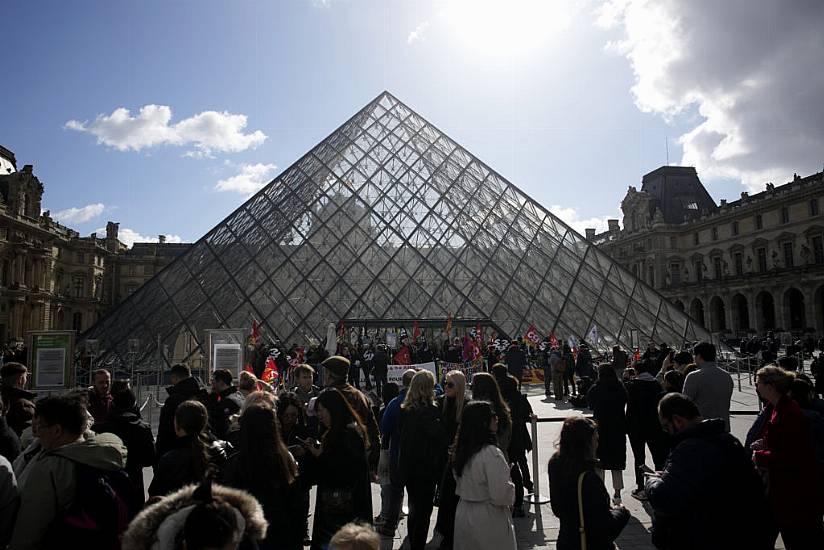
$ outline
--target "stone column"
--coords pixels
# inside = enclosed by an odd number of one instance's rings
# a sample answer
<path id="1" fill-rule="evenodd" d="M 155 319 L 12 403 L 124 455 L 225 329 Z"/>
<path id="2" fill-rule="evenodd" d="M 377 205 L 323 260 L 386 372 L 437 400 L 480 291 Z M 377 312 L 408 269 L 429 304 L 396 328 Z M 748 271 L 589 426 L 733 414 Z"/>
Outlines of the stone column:
<path id="1" fill-rule="evenodd" d="M 724 303 L 725 322 L 726 328 L 726 332 L 734 332 L 732 310 L 732 297 L 729 293 L 725 296 L 719 295 Z"/>
<path id="2" fill-rule="evenodd" d="M 808 327 L 816 328 L 815 296 L 815 288 L 810 286 L 801 288 L 804 297 L 805 317 L 805 323 L 804 330 Z"/>

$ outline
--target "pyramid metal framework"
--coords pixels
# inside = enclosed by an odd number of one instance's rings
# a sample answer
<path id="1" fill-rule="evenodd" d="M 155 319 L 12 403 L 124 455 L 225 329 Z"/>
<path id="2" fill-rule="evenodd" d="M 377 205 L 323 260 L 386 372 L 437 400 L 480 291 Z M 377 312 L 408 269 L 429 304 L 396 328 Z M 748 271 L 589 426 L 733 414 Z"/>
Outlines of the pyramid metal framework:
<path id="1" fill-rule="evenodd" d="M 137 338 L 141 343 L 135 363 L 151 359 L 160 345 L 173 349 L 182 339 L 192 343 L 187 355 L 206 352 L 206 329 L 249 327 L 254 318 L 264 331 L 286 342 L 324 341 L 328 324 L 345 319 L 410 319 L 487 318 L 511 337 L 521 335 L 532 323 L 545 335 L 554 330 L 558 338 L 573 336 L 581 340 L 597 325 L 600 348 L 619 343 L 629 348 L 634 330 L 641 345 L 649 339 L 674 343 L 709 338 L 709 334 L 668 301 L 388 92 L 384 92 L 281 174 L 85 333 L 82 338 L 99 340 L 104 359 L 126 361 L 128 339 Z"/>

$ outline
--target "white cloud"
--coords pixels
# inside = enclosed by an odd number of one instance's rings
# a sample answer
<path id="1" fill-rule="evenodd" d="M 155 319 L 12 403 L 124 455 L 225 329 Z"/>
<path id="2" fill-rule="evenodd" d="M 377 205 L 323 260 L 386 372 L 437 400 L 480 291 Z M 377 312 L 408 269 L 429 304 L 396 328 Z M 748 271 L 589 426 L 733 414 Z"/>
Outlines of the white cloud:
<path id="1" fill-rule="evenodd" d="M 407 38 L 408 45 L 415 42 L 424 40 L 427 31 L 430 25 L 429 21 L 422 21 L 414 30 L 410 32 Z"/>
<path id="2" fill-rule="evenodd" d="M 73 223 L 81 223 L 86 222 L 101 215 L 106 208 L 104 204 L 100 203 L 96 203 L 94 204 L 90 204 L 83 207 L 73 207 L 60 211 L 53 215 L 53 218 L 64 224 Z"/>
<path id="3" fill-rule="evenodd" d="M 824 93 L 824 72 L 816 70 L 824 54 L 824 33 L 820 30 L 824 16 L 824 2 L 783 2 L 779 0 L 694 0 L 687 2 L 672 0 L 609 0 L 600 5 L 598 22 L 605 27 L 617 27 L 625 32 L 622 40 L 608 44 L 608 49 L 627 57 L 635 74 L 635 83 L 632 89 L 636 104 L 644 112 L 657 113 L 670 120 L 694 108 L 702 119 L 690 130 L 679 137 L 683 150 L 682 164 L 696 166 L 701 176 L 737 179 L 751 190 L 763 190 L 764 182 L 785 183 L 796 172 L 803 174 L 819 171 L 824 149 L 824 110 L 820 107 Z"/>
<path id="4" fill-rule="evenodd" d="M 118 240 L 124 243 L 130 248 L 132 247 L 134 243 L 157 243 L 159 240 L 157 235 L 151 237 L 142 235 L 133 229 L 120 227 L 118 233 Z M 178 235 L 170 235 L 165 235 L 167 243 L 181 243 L 185 241 Z M 105 228 L 100 228 L 96 230 L 97 235 L 105 235 Z"/>
<path id="5" fill-rule="evenodd" d="M 90 133 L 96 137 L 98 143 L 113 147 L 121 151 L 132 150 L 138 151 L 142 149 L 164 145 L 189 146 L 194 148 L 185 154 L 196 157 L 209 156 L 215 152 L 237 152 L 256 147 L 263 143 L 268 137 L 259 130 L 249 133 L 242 132 L 247 124 L 247 116 L 240 114 L 232 114 L 227 112 L 205 111 L 170 125 L 173 113 L 170 107 L 162 105 L 146 105 L 141 107 L 137 116 L 132 116 L 128 109 L 121 107 L 116 109 L 109 115 L 98 115 L 93 122 L 68 121 L 65 125 L 66 129 Z"/>
<path id="6" fill-rule="evenodd" d="M 550 205 L 549 211 L 555 215 L 583 236 L 586 228 L 595 228 L 597 233 L 601 233 L 608 230 L 607 219 L 620 219 L 620 215 L 615 215 L 599 217 L 580 218 L 579 214 L 575 208 L 556 205 Z"/>
<path id="7" fill-rule="evenodd" d="M 273 164 L 266 164 L 259 163 L 255 164 L 241 164 L 239 173 L 226 179 L 219 180 L 214 188 L 219 191 L 229 191 L 239 193 L 245 196 L 250 196 L 262 188 L 274 178 L 277 167 Z"/>

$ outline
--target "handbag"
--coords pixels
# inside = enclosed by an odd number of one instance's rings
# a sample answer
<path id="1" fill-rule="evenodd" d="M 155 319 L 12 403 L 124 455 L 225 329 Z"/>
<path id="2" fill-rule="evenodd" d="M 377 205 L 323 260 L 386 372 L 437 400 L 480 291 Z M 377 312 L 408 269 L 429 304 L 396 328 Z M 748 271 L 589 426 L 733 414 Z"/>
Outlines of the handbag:
<path id="1" fill-rule="evenodd" d="M 580 473 L 577 482 L 578 503 L 579 519 L 579 529 L 581 545 L 581 550 L 586 550 L 586 538 L 584 520 L 584 514 L 582 498 L 583 481 L 586 471 Z"/>

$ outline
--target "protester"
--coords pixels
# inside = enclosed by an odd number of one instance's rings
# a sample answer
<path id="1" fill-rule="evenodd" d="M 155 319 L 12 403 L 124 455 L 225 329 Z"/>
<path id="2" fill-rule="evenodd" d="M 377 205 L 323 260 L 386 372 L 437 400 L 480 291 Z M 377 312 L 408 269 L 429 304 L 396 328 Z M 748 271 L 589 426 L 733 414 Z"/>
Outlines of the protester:
<path id="1" fill-rule="evenodd" d="M 299 398 L 305 410 L 310 400 L 318 395 L 321 389 L 314 385 L 315 370 L 309 365 L 304 363 L 296 366 L 293 373 L 297 384 L 293 389 L 294 394 Z"/>
<path id="2" fill-rule="evenodd" d="M 25 428 L 30 426 L 35 411 L 33 401 L 37 395 L 25 389 L 28 371 L 23 364 L 15 362 L 9 362 L 0 367 L 0 393 L 6 408 L 6 420 L 9 427 L 20 437 Z"/>
<path id="3" fill-rule="evenodd" d="M 551 374 L 554 397 L 555 401 L 563 401 L 567 392 L 565 389 L 565 373 L 567 368 L 567 364 L 556 349 L 553 349 L 550 354 L 549 359 L 549 363 Z"/>
<path id="4" fill-rule="evenodd" d="M 767 400 L 771 411 L 752 446 L 755 464 L 767 479 L 767 492 L 777 529 L 787 549 L 824 547 L 824 532 L 822 528 L 822 499 L 817 490 L 820 486 L 819 473 L 815 458 L 809 422 L 796 402 L 788 395 L 793 381 L 793 375 L 776 366 L 766 366 L 758 370 L 756 376 L 756 388 L 759 394 Z"/>
<path id="5" fill-rule="evenodd" d="M 145 508 L 132 522 L 123 537 L 122 550 L 169 549 L 218 549 L 257 548 L 257 543 L 265 537 L 267 525 L 262 507 L 253 496 L 244 491 L 213 484 L 208 480 L 199 485 L 189 485 Z"/>
<path id="6" fill-rule="evenodd" d="M 94 418 L 95 422 L 105 422 L 107 419 L 112 407 L 112 396 L 110 391 L 111 381 L 111 375 L 107 369 L 98 369 L 92 372 L 92 387 L 89 388 L 88 395 L 88 412 Z"/>
<path id="7" fill-rule="evenodd" d="M 409 508 L 408 521 L 408 533 L 411 550 L 423 550 L 426 543 L 437 483 L 441 480 L 446 462 L 447 443 L 447 431 L 438 409 L 435 405 L 434 385 L 436 380 L 430 371 L 422 370 L 414 375 L 401 407 L 400 422 L 400 444 L 399 465 L 404 485 L 408 493 Z"/>
<path id="8" fill-rule="evenodd" d="M 456 492 L 460 499 L 457 506 L 453 547 L 457 550 L 475 550 L 480 549 L 513 550 L 517 547 L 510 509 L 515 497 L 515 487 L 510 478 L 510 469 L 506 458 L 495 442 L 498 420 L 493 408 L 488 402 L 474 401 L 465 405 L 461 419 L 451 463 L 456 481 Z"/>
<path id="9" fill-rule="evenodd" d="M 9 462 L 13 462 L 21 452 L 21 444 L 18 435 L 8 425 L 6 419 L 6 412 L 5 403 L 2 394 L 0 394 L 0 456 L 5 457 Z"/>
<path id="10" fill-rule="evenodd" d="M 252 372 L 246 371 L 242 371 L 239 376 L 238 383 L 238 391 L 242 394 L 244 398 L 248 397 L 251 393 L 260 391 L 269 393 L 274 395 L 275 391 L 273 387 L 268 383 L 258 379 Z"/>
<path id="11" fill-rule="evenodd" d="M 355 523 L 350 523 L 343 526 L 332 538 L 329 545 L 329 550 L 380 550 L 380 537 L 367 525 Z"/>
<path id="12" fill-rule="evenodd" d="M 575 375 L 580 379 L 589 379 L 591 382 L 595 377 L 595 375 L 592 356 L 589 347 L 586 343 L 582 342 L 579 347 L 575 364 Z"/>
<path id="13" fill-rule="evenodd" d="M 0 548 L 5 549 L 10 541 L 14 527 L 19 505 L 19 490 L 15 476 L 11 464 L 7 458 L 0 454 Z"/>
<path id="14" fill-rule="evenodd" d="M 135 498 L 130 480 L 124 470 L 127 451 L 121 440 L 113 434 L 102 434 L 84 439 L 88 421 L 87 412 L 78 398 L 63 396 L 45 397 L 37 402 L 34 421 L 37 426 L 37 437 L 42 450 L 31 459 L 24 476 L 18 478 L 20 493 L 20 505 L 13 535 L 9 546 L 12 550 L 41 548 L 111 548 L 126 527 L 126 523 L 136 512 Z"/>
<path id="15" fill-rule="evenodd" d="M 401 406 L 416 371 L 411 368 L 402 374 L 402 388 L 398 396 L 387 405 L 381 420 L 382 448 L 389 448 L 388 459 L 389 480 L 381 480 L 381 511 L 376 521 L 376 530 L 381 536 L 393 537 L 398 524 L 404 496 L 404 489 L 402 476 L 399 465 L 399 461 L 401 438 L 399 421 Z"/>
<path id="16" fill-rule="evenodd" d="M 656 470 L 663 469 L 668 451 L 668 436 L 663 430 L 658 419 L 657 407 L 659 401 L 664 394 L 663 388 L 655 379 L 652 373 L 657 371 L 653 360 L 645 360 L 636 364 L 639 373 L 636 378 L 626 383 L 627 395 L 627 405 L 626 414 L 628 435 L 635 462 L 635 474 L 636 488 L 631 492 L 632 496 L 642 500 L 646 499 L 643 474 L 646 469 L 646 447 L 649 447 Z"/>
<path id="17" fill-rule="evenodd" d="M 386 383 L 381 390 L 381 406 L 376 417 L 376 420 L 379 426 L 381 425 L 383 416 L 389 403 L 400 394 L 400 388 L 397 383 Z"/>
<path id="18" fill-rule="evenodd" d="M 366 435 L 368 442 L 370 470 L 376 471 L 379 457 L 380 439 L 378 426 L 369 402 L 365 395 L 346 381 L 349 370 L 349 360 L 340 356 L 332 356 L 323 361 L 322 366 L 324 370 L 324 380 L 326 387 L 337 389 L 345 398 L 366 428 Z"/>
<path id="19" fill-rule="evenodd" d="M 161 496 L 166 495 L 186 485 L 199 482 L 218 473 L 226 460 L 226 448 L 222 441 L 211 443 L 207 431 L 208 414 L 204 405 L 198 401 L 190 400 L 182 403 L 176 408 L 174 422 L 176 437 L 173 447 L 160 458 L 154 470 L 154 476 L 148 490 L 149 496 Z"/>
<path id="20" fill-rule="evenodd" d="M 575 357 L 569 345 L 565 342 L 563 345 L 563 352 L 562 357 L 565 363 L 565 367 L 563 371 L 564 375 L 564 396 L 573 396 L 577 395 L 577 390 L 574 377 L 575 373 Z"/>
<path id="21" fill-rule="evenodd" d="M 269 406 L 257 405 L 246 409 L 242 416 L 238 449 L 228 460 L 222 480 L 226 485 L 247 491 L 262 505 L 268 527 L 265 539 L 258 544 L 261 549 L 302 550 L 306 529 L 307 511 L 304 506 L 303 492 L 297 480 L 298 470 L 297 464 L 283 443 L 275 411 Z"/>
<path id="22" fill-rule="evenodd" d="M 98 433 L 113 433 L 122 440 L 127 450 L 127 455 L 125 469 L 131 481 L 138 499 L 138 503 L 142 506 L 144 497 L 144 489 L 143 468 L 153 465 L 156 461 L 153 435 L 150 426 L 141 419 L 139 411 L 136 407 L 136 397 L 130 388 L 129 389 L 112 394 L 112 407 L 105 422 L 96 422 L 91 430 Z"/>
<path id="23" fill-rule="evenodd" d="M 387 383 L 388 368 L 389 360 L 386 346 L 383 344 L 379 344 L 375 352 L 372 362 L 372 375 L 374 379 L 376 387 L 381 388 Z"/>
<path id="24" fill-rule="evenodd" d="M 209 426 L 212 434 L 219 439 L 225 439 L 230 426 L 232 416 L 239 413 L 243 403 L 244 397 L 232 383 L 233 379 L 231 371 L 227 369 L 216 369 L 212 374 L 211 392 L 208 397 L 206 404 L 209 416 Z"/>
<path id="25" fill-rule="evenodd" d="M 356 520 L 371 522 L 372 509 L 368 457 L 368 440 L 363 422 L 340 391 L 335 388 L 327 388 L 321 392 L 316 401 L 319 422 L 325 430 L 320 442 L 305 440 L 305 449 L 314 459 L 312 469 L 317 486 L 317 491 L 312 539 L 312 549 L 323 549 L 338 529 L 345 524 Z"/>
<path id="26" fill-rule="evenodd" d="M 730 374 L 716 365 L 716 349 L 713 344 L 706 342 L 701 342 L 694 347 L 695 363 L 699 369 L 686 376 L 683 388 L 683 393 L 696 403 L 703 418 L 720 418 L 724 420 L 727 431 L 730 430 L 729 410 L 734 384 Z"/>
<path id="27" fill-rule="evenodd" d="M 611 507 L 606 489 L 596 471 L 597 465 L 596 455 L 598 444 L 598 433 L 595 422 L 583 417 L 568 417 L 563 424 L 557 450 L 551 458 L 548 467 L 551 508 L 560 521 L 557 543 L 558 550 L 577 549 L 598 550 L 615 548 L 614 542 L 628 522 L 630 514 L 623 506 Z M 583 515 L 583 527 L 580 519 Z"/>
<path id="28" fill-rule="evenodd" d="M 621 491 L 624 487 L 623 472 L 626 468 L 626 440 L 627 428 L 625 410 L 627 399 L 627 392 L 624 386 L 618 378 L 614 367 L 606 362 L 598 367 L 598 379 L 589 391 L 587 397 L 589 408 L 593 411 L 599 434 L 599 444 L 597 448 L 598 468 L 599 475 L 604 475 L 608 469 L 611 473 L 613 492 L 612 502 L 619 505 L 622 501 Z"/>
<path id="29" fill-rule="evenodd" d="M 185 401 L 192 399 L 197 399 L 204 402 L 207 400 L 207 393 L 200 380 L 192 377 L 190 368 L 186 364 L 179 363 L 172 366 L 169 372 L 172 385 L 166 388 L 168 396 L 161 408 L 157 431 L 156 446 L 157 459 L 161 458 L 164 454 L 174 448 L 177 437 L 174 424 L 175 412 L 178 406 Z"/>
<path id="30" fill-rule="evenodd" d="M 702 419 L 696 405 L 686 396 L 680 393 L 670 393 L 661 399 L 659 406 L 660 423 L 672 437 L 672 450 L 662 472 L 648 475 L 645 485 L 645 492 L 654 511 L 654 525 L 653 540 L 658 548 L 687 549 L 725 548 L 772 549 L 774 537 L 769 536 L 770 516 L 761 483 L 747 452 L 736 438 L 727 433 L 722 419 Z"/>

